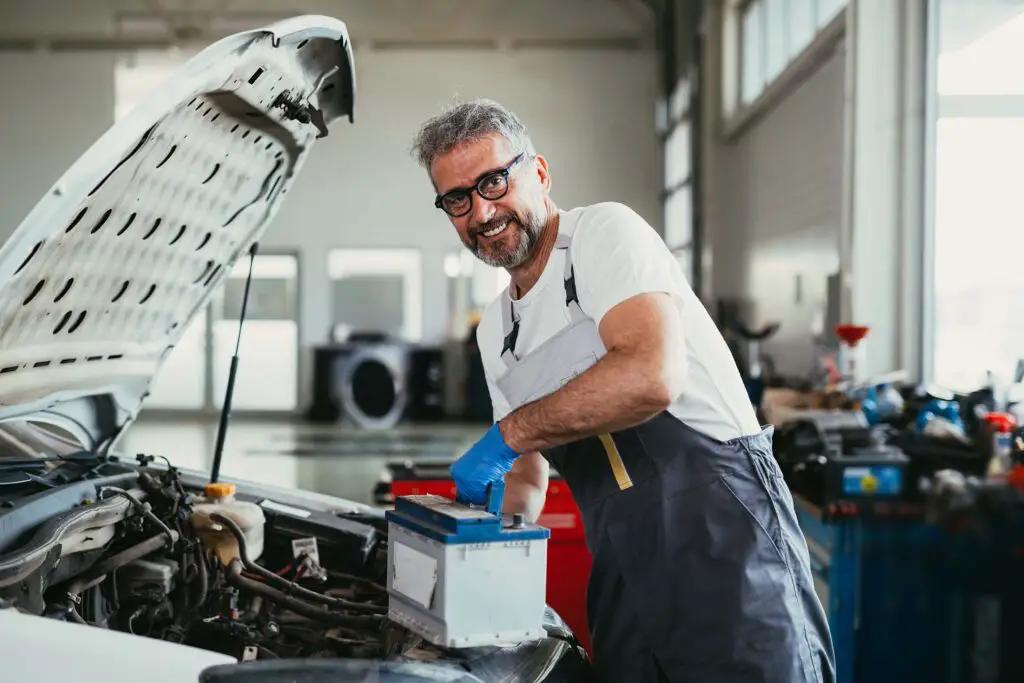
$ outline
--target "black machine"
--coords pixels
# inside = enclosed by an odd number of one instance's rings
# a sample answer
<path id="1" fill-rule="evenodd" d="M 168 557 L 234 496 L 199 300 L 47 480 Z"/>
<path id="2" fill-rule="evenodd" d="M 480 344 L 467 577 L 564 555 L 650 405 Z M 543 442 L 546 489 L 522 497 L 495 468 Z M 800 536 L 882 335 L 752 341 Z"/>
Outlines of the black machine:
<path id="1" fill-rule="evenodd" d="M 306 417 L 315 422 L 335 422 L 346 417 L 358 426 L 370 428 L 386 428 L 395 426 L 399 421 L 432 422 L 445 420 L 445 363 L 443 350 L 439 347 L 397 342 L 382 335 L 360 334 L 351 336 L 345 343 L 316 347 L 314 351 L 312 400 Z"/>
<path id="2" fill-rule="evenodd" d="M 912 501 L 915 490 L 910 479 L 910 458 L 899 448 L 886 442 L 885 430 L 870 428 L 860 410 L 822 411 L 809 413 L 778 428 L 774 440 L 775 454 L 791 490 L 830 515 L 892 514 L 910 510 L 905 504 Z"/>

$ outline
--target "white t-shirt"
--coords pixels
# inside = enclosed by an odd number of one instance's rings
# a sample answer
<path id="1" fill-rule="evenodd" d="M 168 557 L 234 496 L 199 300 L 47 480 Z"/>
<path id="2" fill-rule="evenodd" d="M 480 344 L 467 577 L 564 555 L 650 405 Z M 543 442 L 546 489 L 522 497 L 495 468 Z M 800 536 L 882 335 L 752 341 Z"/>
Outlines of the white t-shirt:
<path id="1" fill-rule="evenodd" d="M 607 202 L 560 212 L 560 231 L 572 233 L 571 254 L 579 303 L 584 312 L 599 325 L 604 315 L 617 304 L 639 293 L 666 292 L 673 294 L 682 319 L 686 343 L 677 352 L 687 355 L 687 378 L 683 392 L 667 410 L 696 431 L 723 441 L 761 431 L 735 361 L 715 324 L 688 283 L 674 257 L 656 231 L 634 211 L 621 203 Z M 565 327 L 564 249 L 554 249 L 537 283 L 515 304 L 521 320 L 515 351 L 521 359 Z M 496 384 L 496 379 L 507 370 L 500 357 L 504 336 L 501 306 L 504 292 L 486 307 L 476 332 L 496 422 L 512 410 Z"/>

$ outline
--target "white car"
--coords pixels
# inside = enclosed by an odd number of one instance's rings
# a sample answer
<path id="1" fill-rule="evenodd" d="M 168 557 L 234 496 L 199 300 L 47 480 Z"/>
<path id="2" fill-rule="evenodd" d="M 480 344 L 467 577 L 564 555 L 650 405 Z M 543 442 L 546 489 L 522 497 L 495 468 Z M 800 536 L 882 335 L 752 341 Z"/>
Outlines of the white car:
<path id="1" fill-rule="evenodd" d="M 387 527 L 382 511 L 316 493 L 234 482 L 236 501 L 260 511 L 266 525 L 253 533 L 241 522 L 210 536 L 194 516 L 211 474 L 176 470 L 173 442 L 158 457 L 118 457 L 117 440 L 133 422 L 166 355 L 240 258 L 245 258 L 263 234 L 317 139 L 354 117 L 354 57 L 343 22 L 311 15 L 228 37 L 205 49 L 95 143 L 52 188 L 0 250 L 0 678 L 6 681 L 318 681 L 570 683 L 589 679 L 586 656 L 560 618 L 548 609 L 544 637 L 510 645 L 457 649 L 431 645 L 388 620 L 385 572 Z M 233 543 L 236 553 L 229 562 L 217 554 Z"/>

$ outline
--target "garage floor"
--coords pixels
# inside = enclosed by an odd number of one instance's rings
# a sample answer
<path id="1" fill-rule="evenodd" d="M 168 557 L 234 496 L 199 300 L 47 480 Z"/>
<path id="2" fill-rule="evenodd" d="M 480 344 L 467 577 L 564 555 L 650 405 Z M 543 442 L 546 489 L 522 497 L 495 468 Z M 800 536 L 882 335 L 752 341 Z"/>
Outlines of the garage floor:
<path id="1" fill-rule="evenodd" d="M 408 460 L 449 460 L 469 447 L 486 429 L 480 425 L 411 425 L 392 430 L 377 432 L 350 427 L 313 425 L 299 421 L 256 421 L 239 417 L 233 419 L 228 432 L 221 469 L 224 475 L 280 486 L 308 489 L 372 505 L 374 489 L 389 462 Z M 211 465 L 217 430 L 217 422 L 191 419 L 143 418 L 133 425 L 116 447 L 126 458 L 141 452 L 168 457 L 177 467 L 209 471 Z"/>

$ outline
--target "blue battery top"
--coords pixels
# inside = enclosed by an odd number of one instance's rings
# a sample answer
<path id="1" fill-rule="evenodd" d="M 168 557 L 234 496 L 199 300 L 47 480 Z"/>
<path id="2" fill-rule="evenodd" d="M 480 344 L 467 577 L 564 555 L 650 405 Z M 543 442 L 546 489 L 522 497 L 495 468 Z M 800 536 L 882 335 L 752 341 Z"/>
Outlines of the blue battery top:
<path id="1" fill-rule="evenodd" d="M 483 508 L 475 507 L 437 495 L 415 495 L 396 497 L 395 508 L 384 513 L 387 520 L 445 544 L 463 544 L 511 541 L 541 540 L 550 538 L 550 529 L 533 524 L 515 524 L 511 518 L 502 516 L 501 507 L 504 490 L 504 482 L 494 482 L 489 490 L 487 505 Z"/>

